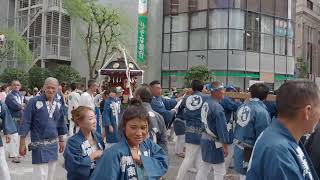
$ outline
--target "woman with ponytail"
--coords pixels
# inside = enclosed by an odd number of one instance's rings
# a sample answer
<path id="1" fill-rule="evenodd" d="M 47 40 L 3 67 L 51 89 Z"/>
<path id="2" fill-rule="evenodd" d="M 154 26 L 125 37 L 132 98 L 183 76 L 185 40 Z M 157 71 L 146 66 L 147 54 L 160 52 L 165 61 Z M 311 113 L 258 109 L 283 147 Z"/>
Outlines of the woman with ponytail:
<path id="1" fill-rule="evenodd" d="M 88 180 L 91 174 L 95 167 L 96 162 L 102 155 L 103 151 L 105 147 L 101 136 L 96 132 L 96 119 L 95 112 L 91 108 L 83 106 L 79 106 L 78 108 L 72 111 L 72 119 L 75 123 L 80 129 L 78 133 L 69 138 L 64 153 L 65 164 L 65 168 L 67 171 L 67 180 Z"/>
<path id="2" fill-rule="evenodd" d="M 132 98 L 130 107 L 125 110 L 120 123 L 119 130 L 121 134 L 121 141 L 105 151 L 102 157 L 97 164 L 97 166 L 91 177 L 92 180 L 126 180 L 133 179 L 146 180 L 144 179 L 153 180 L 160 179 L 166 172 L 168 168 L 168 158 L 166 154 L 159 145 L 155 144 L 148 137 L 149 115 L 142 105 L 141 101 Z"/>

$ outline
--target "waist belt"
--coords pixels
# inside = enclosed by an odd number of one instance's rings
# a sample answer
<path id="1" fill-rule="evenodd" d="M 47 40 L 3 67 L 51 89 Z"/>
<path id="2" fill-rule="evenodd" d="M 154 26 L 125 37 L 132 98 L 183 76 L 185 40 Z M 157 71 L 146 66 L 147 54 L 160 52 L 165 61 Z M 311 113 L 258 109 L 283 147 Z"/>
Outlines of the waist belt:
<path id="1" fill-rule="evenodd" d="M 234 139 L 235 146 L 236 144 L 240 149 L 244 150 L 244 148 L 253 148 L 253 145 L 251 145 L 247 143 L 240 141 L 236 139 Z"/>
<path id="2" fill-rule="evenodd" d="M 203 134 L 202 132 L 202 138 L 210 140 L 215 142 L 219 142 L 219 139 L 216 137 L 204 132 Z"/>
<path id="3" fill-rule="evenodd" d="M 58 138 L 53 138 L 55 139 L 46 139 L 41 141 L 31 142 L 28 146 L 29 150 L 34 150 L 40 147 L 40 146 L 44 146 L 48 145 L 55 144 L 58 142 Z"/>

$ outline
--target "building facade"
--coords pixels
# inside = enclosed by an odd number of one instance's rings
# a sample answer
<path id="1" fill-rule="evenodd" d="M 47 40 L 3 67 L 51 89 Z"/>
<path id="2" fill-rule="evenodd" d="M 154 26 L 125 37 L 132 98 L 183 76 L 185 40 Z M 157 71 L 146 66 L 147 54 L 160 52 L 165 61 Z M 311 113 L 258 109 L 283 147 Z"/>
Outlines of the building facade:
<path id="1" fill-rule="evenodd" d="M 310 78 L 320 77 L 320 0 L 297 0 L 296 23 L 296 43 L 295 47 L 296 51 L 296 57 L 304 60 L 308 65 L 308 73 Z"/>
<path id="2" fill-rule="evenodd" d="M 270 86 L 276 89 L 282 84 L 284 80 L 293 78 L 294 72 L 295 57 L 294 48 L 295 37 L 294 29 L 296 20 L 295 17 L 295 0 L 165 0 L 163 10 L 163 30 L 162 69 L 162 83 L 164 87 L 183 87 L 185 71 L 195 65 L 204 65 L 208 67 L 213 78 L 227 84 L 232 84 L 243 89 L 248 88 L 249 80 L 262 80 L 270 83 Z"/>
<path id="3" fill-rule="evenodd" d="M 13 29 L 27 40 L 31 51 L 32 51 L 32 65 L 36 64 L 44 68 L 53 68 L 60 64 L 70 65 L 71 61 L 71 23 L 70 18 L 63 8 L 64 4 L 64 0 L 7 0 L 2 2 L 0 8 L 1 16 L 6 19 L 5 23 L 1 24 L 4 27 L 8 27 Z M 19 67 L 18 61 L 14 58 L 12 59 L 8 59 L 1 64 L 2 69 L 12 67 Z"/>

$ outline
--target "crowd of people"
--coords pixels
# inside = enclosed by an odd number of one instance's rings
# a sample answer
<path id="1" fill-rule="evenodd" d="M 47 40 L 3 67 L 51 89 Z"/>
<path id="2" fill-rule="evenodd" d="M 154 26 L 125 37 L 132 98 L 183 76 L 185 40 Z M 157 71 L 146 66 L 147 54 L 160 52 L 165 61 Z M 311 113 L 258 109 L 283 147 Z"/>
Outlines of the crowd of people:
<path id="1" fill-rule="evenodd" d="M 320 119 L 320 93 L 316 84 L 308 81 L 290 81 L 283 84 L 277 91 L 276 102 L 266 100 L 270 90 L 264 83 L 253 84 L 248 90 L 250 99 L 236 99 L 226 96 L 224 92 L 239 92 L 237 88 L 231 85 L 225 87 L 221 82 L 211 82 L 206 84 L 198 80 L 193 80 L 190 88 L 186 88 L 180 93 L 174 92 L 172 97 L 164 97 L 160 81 L 155 80 L 148 84 L 143 84 L 136 90 L 127 107 L 123 106 L 122 87 L 99 86 L 94 79 L 87 82 L 87 89 L 80 89 L 78 84 L 73 83 L 68 86 L 49 76 L 41 89 L 34 88 L 32 92 L 22 92 L 20 81 L 14 80 L 8 85 L 2 85 L 0 95 L 0 113 L 1 125 L 7 146 L 8 155 L 14 163 L 19 163 L 28 151 L 32 151 L 33 180 L 53 180 L 58 159 L 58 153 L 63 153 L 64 163 L 68 180 L 104 179 L 121 180 L 164 179 L 170 163 L 168 145 L 168 141 L 175 142 L 174 155 L 184 159 L 176 176 L 177 180 L 188 180 L 188 172 L 195 173 L 195 180 L 206 180 L 212 170 L 215 180 L 223 180 L 229 169 L 234 169 L 241 179 L 256 180 L 272 179 L 309 180 L 319 179 L 320 167 L 320 128 L 318 124 Z M 11 180 L 2 141 L 0 137 L 0 176 L 5 180 Z M 31 141 L 27 140 L 30 132 Z"/>

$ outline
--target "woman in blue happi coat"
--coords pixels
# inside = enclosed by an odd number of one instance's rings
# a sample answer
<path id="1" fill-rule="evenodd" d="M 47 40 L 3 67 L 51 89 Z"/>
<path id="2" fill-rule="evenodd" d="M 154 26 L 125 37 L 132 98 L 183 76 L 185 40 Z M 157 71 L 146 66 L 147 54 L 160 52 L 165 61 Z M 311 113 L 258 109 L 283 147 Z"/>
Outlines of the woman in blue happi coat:
<path id="1" fill-rule="evenodd" d="M 146 180 L 144 179 L 153 180 L 158 180 L 165 174 L 168 168 L 168 158 L 165 152 L 161 148 L 160 146 L 154 143 L 147 137 L 148 133 L 149 117 L 148 113 L 139 101 L 133 99 L 132 104 L 123 114 L 119 130 L 122 134 L 121 141 L 105 151 L 101 159 L 98 161 L 97 166 L 92 175 L 90 180 Z"/>
<path id="2" fill-rule="evenodd" d="M 94 112 L 88 107 L 81 106 L 76 109 L 72 111 L 72 118 L 75 122 L 80 128 L 79 132 L 69 138 L 66 147 L 64 154 L 65 162 L 65 168 L 67 171 L 67 180 L 88 180 L 93 170 L 94 170 L 96 161 L 101 157 L 104 149 L 104 144 L 102 139 L 100 135 L 96 132 L 96 117 Z"/>

